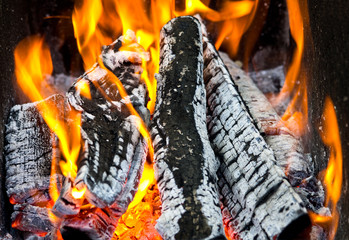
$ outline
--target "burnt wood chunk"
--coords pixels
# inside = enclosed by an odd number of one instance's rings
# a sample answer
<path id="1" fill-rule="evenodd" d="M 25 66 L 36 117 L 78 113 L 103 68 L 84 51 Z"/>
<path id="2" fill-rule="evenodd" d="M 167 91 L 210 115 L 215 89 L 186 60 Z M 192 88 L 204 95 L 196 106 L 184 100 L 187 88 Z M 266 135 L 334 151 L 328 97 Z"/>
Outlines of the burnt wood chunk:
<path id="1" fill-rule="evenodd" d="M 162 203 L 162 213 L 157 222 L 156 228 L 164 239 L 225 239 L 223 231 L 222 217 L 219 206 L 216 172 L 220 163 L 216 160 L 208 139 L 206 124 L 206 104 L 202 73 L 203 69 L 202 42 L 202 36 L 199 22 L 192 17 L 180 17 L 172 20 L 165 25 L 161 31 L 160 49 L 160 74 L 158 75 L 157 98 L 151 133 L 155 152 L 155 161 L 154 168 Z"/>
<path id="2" fill-rule="evenodd" d="M 290 183 L 302 198 L 306 205 L 307 209 L 317 212 L 323 206 L 324 200 L 324 194 L 321 182 L 314 177 L 314 168 L 310 157 L 304 154 L 304 152 L 301 140 L 293 135 L 288 128 L 284 125 L 282 120 L 267 99 L 248 76 L 230 60 L 229 56 L 224 53 L 220 54 L 234 82 L 238 88 L 240 94 L 259 131 L 263 136 L 266 142 L 274 152 L 277 165 L 283 169 Z"/>
<path id="3" fill-rule="evenodd" d="M 103 63 L 98 63 L 88 72 L 79 78 L 69 91 L 67 97 L 71 106 L 82 114 L 81 133 L 83 141 L 82 159 L 78 165 L 78 172 L 74 184 L 79 190 L 87 187 L 85 197 L 92 204 L 101 208 L 113 206 L 121 214 L 125 212 L 137 189 L 148 147 L 138 128 L 139 118 L 131 113 L 127 105 L 132 104 L 145 123 L 149 121 L 149 113 L 146 107 L 148 97 L 145 83 L 140 78 L 142 71 L 141 65 L 142 61 L 142 54 L 132 51 L 132 45 L 136 44 L 135 34 L 129 31 L 127 36 L 121 37 L 103 50 L 102 55 Z M 83 96 L 77 86 L 83 82 L 90 86 L 91 100 Z M 116 76 L 124 86 L 128 94 L 128 99 L 123 99 L 115 82 Z M 124 44 L 128 44 L 128 51 L 120 51 L 120 47 Z"/>
<path id="4" fill-rule="evenodd" d="M 204 36 L 204 75 L 207 97 L 207 119 L 209 136 L 216 155 L 221 161 L 219 173 L 225 180 L 226 184 L 220 184 L 220 190 L 231 215 L 235 231 L 239 233 L 242 239 L 252 239 L 256 237 L 266 235 L 268 239 L 281 239 L 284 234 L 288 233 L 289 229 L 295 226 L 293 234 L 302 230 L 310 222 L 303 202 L 287 180 L 283 171 L 277 166 L 273 152 L 269 147 L 259 132 L 247 110 L 226 68 L 213 45 Z"/>
<path id="5" fill-rule="evenodd" d="M 11 109 L 8 121 L 6 125 L 5 142 L 4 152 L 6 161 L 6 183 L 7 193 L 12 203 L 36 202 L 49 199 L 47 192 L 50 183 L 50 179 L 52 155 L 52 146 L 55 140 L 51 131 L 43 120 L 37 107 L 41 102 L 35 102 L 22 105 L 16 105 Z M 43 101 L 51 104 L 55 104 L 58 108 L 63 110 L 64 97 L 60 95 L 55 95 Z"/>
<path id="6" fill-rule="evenodd" d="M 72 234 L 86 239 L 103 240 L 107 240 L 111 239 L 116 228 L 117 220 L 113 215 L 108 209 L 93 208 L 89 209 L 81 210 L 78 215 L 72 216 L 67 218 L 63 220 L 61 231 L 63 238 L 71 239 Z"/>
<path id="7" fill-rule="evenodd" d="M 44 207 L 34 206 L 26 204 L 14 204 L 14 211 L 11 216 L 12 222 L 13 220 L 12 227 L 20 230 L 30 232 L 39 235 L 44 236 L 55 228 L 54 224 L 51 221 L 49 215 L 49 209 Z"/>

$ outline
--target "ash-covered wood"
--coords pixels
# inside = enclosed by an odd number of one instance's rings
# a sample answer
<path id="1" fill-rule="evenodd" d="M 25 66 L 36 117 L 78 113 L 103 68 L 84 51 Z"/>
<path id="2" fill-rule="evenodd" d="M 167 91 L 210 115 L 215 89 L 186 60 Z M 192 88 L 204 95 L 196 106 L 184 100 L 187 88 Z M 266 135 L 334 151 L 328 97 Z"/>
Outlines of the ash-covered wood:
<path id="1" fill-rule="evenodd" d="M 4 150 L 6 162 L 6 183 L 7 193 L 12 203 L 32 203 L 49 199 L 48 191 L 50 180 L 52 153 L 52 146 L 54 142 L 54 138 L 52 132 L 48 127 L 41 116 L 37 106 L 43 102 L 36 102 L 22 105 L 16 105 L 11 109 L 8 121 L 6 125 L 5 142 L 5 146 Z M 63 109 L 64 97 L 60 95 L 55 95 L 45 100 L 47 103 L 56 105 L 58 109 Z"/>
<path id="2" fill-rule="evenodd" d="M 223 232 L 222 219 L 216 185 L 216 177 L 215 173 L 219 165 L 215 158 L 207 136 L 205 109 L 205 94 L 202 75 L 203 66 L 202 45 L 202 36 L 199 22 L 191 17 L 179 17 L 168 22 L 161 31 L 160 52 L 160 73 L 158 77 L 157 100 L 153 119 L 152 136 L 155 153 L 155 175 L 158 183 L 162 204 L 162 213 L 157 222 L 156 228 L 164 239 L 225 239 Z"/>
<path id="3" fill-rule="evenodd" d="M 237 85 L 239 92 L 260 133 L 263 134 L 264 139 L 273 151 L 276 159 L 276 164 L 284 170 L 289 181 L 294 188 L 296 192 L 298 192 L 302 199 L 306 204 L 307 209 L 317 212 L 323 205 L 325 196 L 321 182 L 314 177 L 314 169 L 312 161 L 310 157 L 304 154 L 304 152 L 301 140 L 293 135 L 291 131 L 287 128 L 275 110 L 266 98 L 248 76 L 230 60 L 229 56 L 224 53 L 220 54 L 232 77 L 233 82 Z"/>
<path id="4" fill-rule="evenodd" d="M 117 222 L 117 218 L 113 216 L 109 209 L 92 208 L 92 209 L 81 210 L 78 215 L 66 218 L 62 224 L 61 232 L 64 238 L 66 236 L 71 238 L 71 235 L 74 234 L 77 236 L 85 236 L 90 239 L 99 240 L 106 240 L 111 239 L 115 230 Z"/>
<path id="5" fill-rule="evenodd" d="M 75 215 L 79 213 L 80 209 L 81 206 L 84 199 L 83 198 L 77 199 L 72 196 L 73 183 L 71 182 L 70 178 L 65 178 L 63 185 L 61 189 L 60 194 L 53 207 L 52 210 L 57 216 L 62 217 L 66 215 Z"/>
<path id="6" fill-rule="evenodd" d="M 277 165 L 272 151 L 266 143 L 255 125 L 231 79 L 229 73 L 218 54 L 213 45 L 204 36 L 204 75 L 207 97 L 207 114 L 208 130 L 212 146 L 217 156 L 221 161 L 219 172 L 227 184 L 220 184 L 221 193 L 232 217 L 234 228 L 243 239 L 252 239 L 256 237 L 265 235 L 270 239 L 282 238 L 291 226 L 296 226 L 294 233 L 298 232 L 304 228 L 304 224 L 309 220 L 304 204 L 287 180 L 285 175 Z"/>
<path id="7" fill-rule="evenodd" d="M 142 55 L 131 50 L 136 46 L 134 33 L 129 32 L 127 36 L 121 37 L 111 45 L 106 47 L 102 53 L 103 63 L 96 64 L 92 69 L 77 80 L 67 94 L 68 100 L 72 107 L 81 112 L 82 121 L 81 128 L 81 133 L 83 141 L 83 147 L 82 160 L 79 164 L 78 171 L 74 184 L 79 189 L 87 187 L 85 196 L 90 203 L 101 208 L 113 206 L 120 215 L 125 212 L 136 191 L 147 153 L 147 145 L 138 128 L 140 119 L 131 112 L 126 104 L 131 103 L 145 122 L 149 122 L 149 113 L 146 107 L 148 97 L 145 83 L 140 80 L 141 71 Z M 77 87 L 80 81 L 84 81 L 90 86 L 91 99 L 85 98 Z M 129 96 L 128 100 L 122 98 L 116 83 L 119 79 L 124 86 Z M 120 51 L 120 47 L 126 43 L 129 51 Z"/>
<path id="8" fill-rule="evenodd" d="M 281 118 L 279 116 L 266 98 L 247 75 L 230 60 L 229 56 L 221 52 L 222 59 L 227 67 L 234 83 L 237 85 L 241 97 L 246 105 L 251 116 L 257 125 L 258 129 L 274 152 L 277 165 L 279 166 L 285 171 L 292 186 L 298 186 L 302 180 L 312 175 L 313 166 L 304 155 L 304 151 L 300 140 L 293 136 L 289 129 L 283 125 Z"/>

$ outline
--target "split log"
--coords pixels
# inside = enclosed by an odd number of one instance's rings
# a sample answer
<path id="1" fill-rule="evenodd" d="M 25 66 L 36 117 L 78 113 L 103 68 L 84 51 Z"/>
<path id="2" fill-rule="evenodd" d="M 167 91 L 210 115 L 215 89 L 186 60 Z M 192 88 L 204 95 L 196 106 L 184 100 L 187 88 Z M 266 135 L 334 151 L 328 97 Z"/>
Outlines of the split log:
<path id="1" fill-rule="evenodd" d="M 4 150 L 6 162 L 6 183 L 7 193 L 12 203 L 22 203 L 26 202 L 32 204 L 39 201 L 49 201 L 48 189 L 50 181 L 52 154 L 52 146 L 54 142 L 53 134 L 44 121 L 36 107 L 43 102 L 37 102 L 21 105 L 17 105 L 12 108 L 10 112 L 8 122 L 6 126 L 5 139 L 6 141 Z M 43 101 L 56 105 L 58 109 L 63 109 L 64 97 L 60 95 L 55 95 Z"/>
<path id="2" fill-rule="evenodd" d="M 314 177 L 314 169 L 312 161 L 310 157 L 305 155 L 301 140 L 294 136 L 290 130 L 284 125 L 280 117 L 264 95 L 247 75 L 230 60 L 229 56 L 224 53 L 220 54 L 232 78 L 232 80 L 237 86 L 240 94 L 259 131 L 263 136 L 267 143 L 273 151 L 276 159 L 276 164 L 283 169 L 290 183 L 299 194 L 309 210 L 316 212 L 323 207 L 324 199 L 324 191 L 320 181 Z"/>
<path id="3" fill-rule="evenodd" d="M 161 31 L 160 50 L 160 72 L 158 76 L 157 99 L 151 132 L 155 153 L 155 161 L 154 168 L 162 203 L 162 213 L 157 222 L 156 228 L 164 239 L 225 239 L 223 232 L 222 218 L 220 210 L 216 183 L 217 179 L 215 173 L 220 163 L 216 160 L 208 139 L 206 126 L 205 107 L 205 93 L 202 75 L 203 62 L 202 49 L 202 36 L 199 22 L 192 17 L 180 17 L 172 20 L 165 25 Z"/>
<path id="4" fill-rule="evenodd" d="M 109 207 L 115 209 L 115 214 L 122 215 L 132 200 L 137 189 L 148 147 L 138 128 L 140 119 L 129 110 L 127 104 L 132 104 L 144 121 L 148 123 L 150 115 L 146 107 L 148 99 L 146 85 L 140 78 L 142 71 L 142 54 L 131 50 L 138 46 L 133 32 L 128 32 L 127 36 L 121 37 L 112 44 L 104 49 L 101 57 L 104 61 L 98 63 L 88 72 L 78 79 L 69 91 L 67 97 L 71 106 L 82 114 L 81 132 L 84 147 L 81 160 L 78 166 L 78 172 L 74 184 L 78 190 L 87 188 L 85 196 L 90 203 L 100 208 Z M 82 95 L 77 85 L 82 81 L 90 86 L 91 100 Z M 120 81 L 124 86 L 128 95 L 128 99 L 122 99 L 116 81 Z M 123 45 L 127 45 L 127 51 L 119 51 Z"/>
<path id="5" fill-rule="evenodd" d="M 204 36 L 204 78 L 207 96 L 207 118 L 210 140 L 217 157 L 221 160 L 220 173 L 225 180 L 227 184 L 219 187 L 233 218 L 234 228 L 243 239 L 252 239 L 256 237 L 265 235 L 270 239 L 282 238 L 295 226 L 293 234 L 300 231 L 310 222 L 303 202 L 287 180 L 285 175 L 277 165 L 272 151 L 266 143 L 256 127 L 243 102 L 224 64 L 213 45 Z"/>

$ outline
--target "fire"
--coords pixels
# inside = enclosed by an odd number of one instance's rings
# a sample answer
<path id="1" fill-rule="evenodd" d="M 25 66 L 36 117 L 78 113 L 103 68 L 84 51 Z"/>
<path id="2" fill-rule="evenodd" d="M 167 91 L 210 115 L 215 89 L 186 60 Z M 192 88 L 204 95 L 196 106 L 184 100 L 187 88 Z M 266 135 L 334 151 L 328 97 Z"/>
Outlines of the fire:
<path id="1" fill-rule="evenodd" d="M 300 137 L 304 135 L 307 129 L 308 123 L 308 113 L 307 90 L 307 81 L 306 77 L 302 72 L 302 60 L 304 49 L 304 20 L 307 17 L 302 15 L 300 2 L 298 1 L 287 0 L 287 4 L 289 16 L 290 30 L 292 37 L 296 44 L 295 50 L 294 50 L 291 63 L 288 68 L 284 84 L 280 92 L 276 98 L 272 100 L 273 105 L 276 106 L 281 105 L 286 102 L 291 98 L 290 102 L 282 117 L 283 124 L 290 129 L 296 137 Z"/>
<path id="2" fill-rule="evenodd" d="M 15 70 L 16 78 L 20 87 L 32 102 L 37 101 L 42 101 L 41 103 L 37 105 L 42 116 L 50 129 L 55 133 L 59 140 L 60 149 L 66 161 L 61 161 L 60 164 L 63 175 L 75 178 L 77 170 L 76 164 L 75 163 L 79 154 L 80 148 L 80 113 L 71 110 L 68 114 L 69 124 L 68 126 L 62 118 L 63 114 L 61 109 L 58 109 L 56 105 L 43 101 L 44 97 L 41 91 L 40 84 L 45 81 L 45 76 L 51 74 L 53 68 L 49 49 L 45 44 L 43 38 L 37 37 L 29 37 L 21 41 L 17 46 L 14 53 L 15 59 Z"/>
<path id="3" fill-rule="evenodd" d="M 330 208 L 331 212 L 331 216 L 324 216 L 316 214 L 311 212 L 310 215 L 313 223 L 321 225 L 329 230 L 329 235 L 330 239 L 334 239 L 338 225 L 339 219 L 339 213 L 336 207 L 341 194 L 342 180 L 342 151 L 339 131 L 337 119 L 334 106 L 332 101 L 328 96 L 325 101 L 324 110 L 322 117 L 322 124 L 321 122 L 322 130 L 320 133 L 322 140 L 326 146 L 328 146 L 330 153 L 329 159 L 327 167 L 320 175 L 324 176 L 323 181 L 326 191 L 326 195 L 325 206 Z"/>

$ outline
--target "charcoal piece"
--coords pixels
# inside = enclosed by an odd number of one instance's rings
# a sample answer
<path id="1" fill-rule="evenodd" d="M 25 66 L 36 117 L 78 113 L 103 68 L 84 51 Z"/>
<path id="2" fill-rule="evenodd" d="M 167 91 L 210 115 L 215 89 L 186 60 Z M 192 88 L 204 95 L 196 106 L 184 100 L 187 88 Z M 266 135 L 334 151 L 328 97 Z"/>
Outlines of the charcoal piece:
<path id="1" fill-rule="evenodd" d="M 161 31 L 160 49 L 160 73 L 158 77 L 157 99 L 151 132 L 155 153 L 155 161 L 154 168 L 162 203 L 162 213 L 157 222 L 156 228 L 164 239 L 226 239 L 223 233 L 222 216 L 220 212 L 215 173 L 219 165 L 215 158 L 207 136 L 205 109 L 206 105 L 202 73 L 203 64 L 202 49 L 202 36 L 199 22 L 191 17 L 179 17 L 168 22 Z"/>
<path id="2" fill-rule="evenodd" d="M 10 198 L 11 202 L 20 203 L 38 201 L 42 200 L 46 197 L 48 197 L 47 192 L 50 182 L 51 165 L 52 155 L 52 146 L 54 142 L 53 134 L 44 121 L 39 112 L 37 106 L 43 102 L 35 102 L 22 105 L 16 105 L 11 109 L 6 129 L 5 138 L 6 142 L 4 151 L 6 162 L 6 183 L 7 193 Z M 55 95 L 44 100 L 48 103 L 56 105 L 58 109 L 63 109 L 64 97 L 60 95 Z M 46 194 L 42 193 L 46 191 Z"/>
<path id="3" fill-rule="evenodd" d="M 281 238 L 291 227 L 295 226 L 294 234 L 300 231 L 310 222 L 303 202 L 287 180 L 283 171 L 277 166 L 273 153 L 259 132 L 247 110 L 225 66 L 213 45 L 204 36 L 204 78 L 207 96 L 207 119 L 209 136 L 216 155 L 221 161 L 219 172 L 225 178 L 227 185 L 221 192 L 226 199 L 234 224 L 234 228 L 243 239 L 252 239 L 256 236 L 265 234 L 267 238 L 274 239 Z"/>
<path id="4" fill-rule="evenodd" d="M 304 156 L 304 151 L 300 140 L 293 136 L 287 127 L 283 125 L 281 118 L 279 116 L 266 98 L 255 85 L 251 79 L 229 59 L 228 55 L 222 53 L 221 56 L 228 69 L 233 81 L 239 89 L 239 93 L 254 121 L 257 125 L 258 130 L 263 134 L 267 143 L 274 152 L 277 165 L 281 167 L 285 172 L 292 186 L 298 186 L 302 180 L 312 175 L 313 171 L 313 167 L 309 159 Z"/>
<path id="5" fill-rule="evenodd" d="M 53 207 L 52 210 L 57 217 L 62 217 L 68 215 L 75 215 L 79 213 L 83 200 L 83 198 L 77 199 L 72 196 L 72 194 L 73 184 L 69 178 L 65 178 L 60 194 Z"/>
<path id="6" fill-rule="evenodd" d="M 45 236 L 49 232 L 55 229 L 55 225 L 51 221 L 49 215 L 49 209 L 45 207 L 35 206 L 30 205 L 26 204 L 14 204 L 14 211 L 11 216 L 12 221 L 12 227 L 13 227 L 19 230 L 24 231 L 30 232 L 38 235 Z"/>
<path id="7" fill-rule="evenodd" d="M 148 148 L 145 140 L 138 129 L 140 119 L 129 110 L 127 104 L 132 104 L 145 123 L 149 121 L 149 112 L 146 107 L 147 101 L 147 91 L 145 83 L 140 80 L 141 72 L 142 54 L 131 50 L 137 46 L 134 32 L 128 32 L 127 36 L 121 37 L 103 50 L 101 58 L 103 63 L 99 62 L 88 72 L 79 78 L 69 91 L 67 97 L 71 106 L 82 114 L 81 132 L 83 143 L 82 159 L 78 165 L 78 172 L 74 184 L 78 190 L 87 188 L 85 196 L 90 203 L 100 208 L 111 207 L 120 215 L 125 212 L 136 191 L 142 171 Z M 82 81 L 89 85 L 90 89 L 91 99 L 86 98 L 80 91 L 78 86 Z M 128 99 L 123 99 L 116 83 L 116 77 L 124 85 L 128 95 Z M 127 43 L 127 51 L 119 51 L 121 47 Z"/>
<path id="8" fill-rule="evenodd" d="M 68 236 L 70 240 L 73 235 L 79 236 L 79 238 L 84 236 L 88 239 L 101 240 L 107 240 L 111 239 L 116 228 L 117 220 L 113 215 L 108 209 L 93 208 L 91 209 L 81 210 L 78 215 L 65 218 L 62 224 L 61 231 L 63 238 Z"/>

